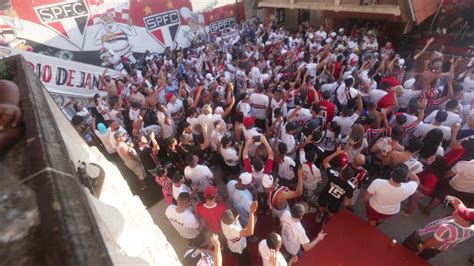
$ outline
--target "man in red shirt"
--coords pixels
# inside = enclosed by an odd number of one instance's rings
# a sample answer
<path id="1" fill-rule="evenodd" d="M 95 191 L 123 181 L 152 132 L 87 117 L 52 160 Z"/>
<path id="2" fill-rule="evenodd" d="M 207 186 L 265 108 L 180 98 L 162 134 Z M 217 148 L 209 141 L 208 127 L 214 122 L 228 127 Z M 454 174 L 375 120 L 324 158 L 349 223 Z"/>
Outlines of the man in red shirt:
<path id="1" fill-rule="evenodd" d="M 327 124 L 332 121 L 332 120 L 334 116 L 337 111 L 337 106 L 329 100 L 331 95 L 330 91 L 324 91 L 322 94 L 323 101 L 322 99 L 319 103 L 319 104 L 321 108 L 320 112 L 320 116 L 324 118 L 324 128 L 326 128 Z"/>
<path id="2" fill-rule="evenodd" d="M 389 117 L 393 111 L 398 107 L 398 102 L 397 97 L 402 95 L 404 90 L 405 89 L 401 86 L 397 86 L 395 87 L 391 87 L 388 94 L 387 94 L 380 99 L 377 103 L 377 108 L 381 110 L 385 110 L 385 112 Z"/>
<path id="3" fill-rule="evenodd" d="M 204 223 L 205 227 L 213 233 L 217 234 L 222 235 L 221 221 L 224 214 L 227 209 L 225 203 L 216 201 L 217 195 L 217 188 L 213 186 L 209 185 L 205 189 L 203 194 L 205 199 L 205 203 L 199 203 L 196 207 L 196 212 L 197 216 L 201 218 Z"/>

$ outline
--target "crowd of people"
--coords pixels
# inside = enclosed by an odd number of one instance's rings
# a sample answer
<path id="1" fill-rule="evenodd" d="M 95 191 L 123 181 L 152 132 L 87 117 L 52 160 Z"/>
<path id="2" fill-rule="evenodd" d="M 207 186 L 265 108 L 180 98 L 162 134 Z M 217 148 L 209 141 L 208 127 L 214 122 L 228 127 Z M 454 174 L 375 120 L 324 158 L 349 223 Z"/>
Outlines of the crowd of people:
<path id="1" fill-rule="evenodd" d="M 301 24 L 297 31 L 289 31 L 272 23 L 267 25 L 256 23 L 242 23 L 234 29 L 211 35 L 206 43 L 184 49 L 172 50 L 167 48 L 162 55 L 145 54 L 143 67 L 124 61 L 123 77 L 111 77 L 105 72 L 100 79 L 108 97 L 94 97 L 95 107 L 87 108 L 78 103 L 73 104 L 76 113 L 71 122 L 90 145 L 103 146 L 107 153 L 117 155 L 136 175 L 143 189 L 147 189 L 151 177 L 162 187 L 163 196 L 168 204 L 165 215 L 190 248 L 182 262 L 187 265 L 218 265 L 222 264 L 221 247 L 235 256 L 239 265 L 251 265 L 247 242 L 259 241 L 258 250 L 265 265 L 290 265 L 317 245 L 324 245 L 324 230 L 311 240 L 300 220 L 309 210 L 316 210 L 316 222 L 325 225 L 342 208 L 351 209 L 358 200 L 364 203 L 369 223 L 375 227 L 399 212 L 409 215 L 418 207 L 426 216 L 448 197 L 455 209 L 453 215 L 430 223 L 407 237 L 405 244 L 426 260 L 474 235 L 472 207 L 474 203 L 474 133 L 474 62 L 438 53 L 425 54 L 433 40 L 429 39 L 422 51 L 403 59 L 389 41 L 379 44 L 377 28 L 361 28 L 347 32 L 344 28 L 334 29 L 321 25 L 318 29 Z M 280 222 L 274 223 L 273 233 L 260 240 L 254 235 L 258 215 L 270 215 Z M 210 245 L 205 232 L 211 232 L 216 255 L 203 249 Z M 423 197 L 432 198 L 427 206 L 418 203 Z M 226 193 L 218 193 L 217 183 L 225 185 Z"/>

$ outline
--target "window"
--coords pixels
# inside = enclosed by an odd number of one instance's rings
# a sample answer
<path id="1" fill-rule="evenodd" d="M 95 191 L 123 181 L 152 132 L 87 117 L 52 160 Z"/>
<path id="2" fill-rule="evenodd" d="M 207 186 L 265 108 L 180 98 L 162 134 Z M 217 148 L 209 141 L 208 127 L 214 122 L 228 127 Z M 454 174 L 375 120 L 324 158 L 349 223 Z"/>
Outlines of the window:
<path id="1" fill-rule="evenodd" d="M 285 20 L 285 9 L 281 8 L 277 8 L 276 11 L 276 23 L 283 23 Z"/>

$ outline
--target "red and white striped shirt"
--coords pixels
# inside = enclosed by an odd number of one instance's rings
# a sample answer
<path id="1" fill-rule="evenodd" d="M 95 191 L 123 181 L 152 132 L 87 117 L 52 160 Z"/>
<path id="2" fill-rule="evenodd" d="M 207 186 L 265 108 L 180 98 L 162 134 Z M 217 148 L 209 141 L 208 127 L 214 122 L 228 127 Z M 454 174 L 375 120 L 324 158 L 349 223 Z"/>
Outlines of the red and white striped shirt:
<path id="1" fill-rule="evenodd" d="M 441 251 L 446 251 L 451 248 L 473 236 L 474 234 L 474 226 L 466 227 L 460 225 L 456 223 L 453 216 L 448 216 L 448 217 L 436 220 L 426 225 L 424 228 L 417 230 L 417 234 L 423 238 L 423 236 L 431 236 L 433 233 L 433 237 L 441 243 L 441 246 L 437 249 Z"/>

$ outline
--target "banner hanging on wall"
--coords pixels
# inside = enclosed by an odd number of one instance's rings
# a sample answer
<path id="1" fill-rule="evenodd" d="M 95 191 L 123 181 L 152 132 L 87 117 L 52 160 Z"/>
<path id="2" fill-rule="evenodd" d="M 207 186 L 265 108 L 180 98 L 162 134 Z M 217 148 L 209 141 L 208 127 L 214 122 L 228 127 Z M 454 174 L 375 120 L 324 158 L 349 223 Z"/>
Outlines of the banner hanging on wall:
<path id="1" fill-rule="evenodd" d="M 102 89 L 102 85 L 100 81 L 100 77 L 106 68 L 86 64 L 77 62 L 64 60 L 30 52 L 1 47 L 0 50 L 0 58 L 4 58 L 12 55 L 21 54 L 32 68 L 38 78 L 51 93 L 74 96 L 85 97 L 92 97 L 95 93 L 106 94 Z M 113 77 L 119 77 L 120 73 L 116 71 L 108 69 L 107 73 Z"/>
<path id="2" fill-rule="evenodd" d="M 35 52 L 68 60 L 72 60 L 97 65 L 106 66 L 113 65 L 115 60 L 122 58 L 135 62 L 138 56 L 148 50 L 153 53 L 161 53 L 168 47 L 172 48 L 187 47 L 208 37 L 209 32 L 213 32 L 233 27 L 236 23 L 245 18 L 244 2 L 214 8 L 210 5 L 205 12 L 197 13 L 192 10 L 192 6 L 190 0 L 75 0 L 71 1 L 47 0 L 0 0 L 0 45 L 12 48 Z"/>

